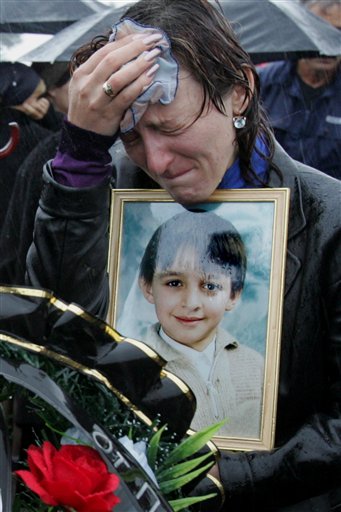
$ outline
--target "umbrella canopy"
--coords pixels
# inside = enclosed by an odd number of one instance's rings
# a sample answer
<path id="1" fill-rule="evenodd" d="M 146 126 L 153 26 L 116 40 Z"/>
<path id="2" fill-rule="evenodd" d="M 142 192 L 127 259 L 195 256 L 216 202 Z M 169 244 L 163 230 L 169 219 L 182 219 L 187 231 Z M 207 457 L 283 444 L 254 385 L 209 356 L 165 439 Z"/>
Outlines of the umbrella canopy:
<path id="1" fill-rule="evenodd" d="M 242 45 L 250 54 L 255 63 L 301 56 L 316 56 L 320 55 L 331 56 L 341 54 L 341 33 L 325 21 L 315 15 L 293 0 L 223 0 L 220 2 L 224 14 L 231 22 L 240 39 Z M 128 7 L 125 5 L 118 8 L 111 8 L 83 19 L 64 29 L 48 41 L 19 59 L 30 62 L 36 61 L 43 62 L 68 61 L 75 50 L 91 40 L 94 36 L 107 33 L 113 23 L 117 22 Z"/>
<path id="2" fill-rule="evenodd" d="M 24 62 L 45 62 L 68 61 L 72 55 L 74 51 L 84 44 L 90 41 L 94 36 L 101 35 L 108 33 L 112 27 L 113 23 L 117 22 L 127 9 L 127 5 L 117 8 L 108 8 L 101 12 L 88 16 L 69 26 L 58 33 L 48 41 L 21 57 L 20 60 Z"/>
<path id="3" fill-rule="evenodd" d="M 341 55 L 341 33 L 329 23 L 309 11 L 295 0 L 223 0 L 220 2 L 224 14 L 229 20 L 237 33 L 243 46 L 251 55 L 255 63 L 291 58 L 322 56 L 334 56 Z"/>
<path id="4" fill-rule="evenodd" d="M 61 30 L 65 27 L 84 17 L 104 9 L 104 6 L 95 0 L 1 0 L 0 11 L 0 32 L 9 33 L 38 33 L 53 34 Z"/>

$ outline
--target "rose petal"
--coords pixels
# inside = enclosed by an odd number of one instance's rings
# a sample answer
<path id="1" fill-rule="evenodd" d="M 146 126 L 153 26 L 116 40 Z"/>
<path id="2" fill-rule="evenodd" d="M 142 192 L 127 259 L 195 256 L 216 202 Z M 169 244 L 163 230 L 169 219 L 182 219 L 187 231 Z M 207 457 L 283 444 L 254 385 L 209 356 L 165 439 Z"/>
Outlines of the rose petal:
<path id="1" fill-rule="evenodd" d="M 84 506 L 86 503 L 86 498 L 79 494 L 77 490 L 71 485 L 66 481 L 57 481 L 53 482 L 51 481 L 46 483 L 47 488 L 50 494 L 54 496 L 59 505 L 69 506 L 67 507 L 74 508 L 78 512 L 79 508 Z"/>
<path id="2" fill-rule="evenodd" d="M 46 470 L 52 477 L 53 473 L 54 463 L 54 459 L 58 453 L 57 449 L 49 441 L 45 441 L 42 446 L 43 453 L 44 459 L 46 466 Z"/>
<path id="3" fill-rule="evenodd" d="M 106 465 L 101 457 L 95 449 L 91 447 L 82 445 L 63 445 L 59 452 L 58 451 L 59 455 L 74 460 L 82 459 L 85 465 L 89 465 L 89 467 L 93 467 L 93 464 L 98 464 L 98 470 L 102 469 L 105 473 L 107 470 Z"/>
<path id="4" fill-rule="evenodd" d="M 53 461 L 57 450 L 50 442 L 46 441 L 41 447 L 37 447 L 32 444 L 28 449 L 28 464 L 30 469 L 36 476 L 39 480 L 45 477 L 46 473 L 51 477 L 53 477 Z"/>
<path id="5" fill-rule="evenodd" d="M 87 498 L 84 507 L 79 507 L 76 512 L 111 512 L 114 506 L 120 503 L 120 499 L 116 495 L 112 494 L 105 498 L 98 496 L 94 495 Z"/>
<path id="6" fill-rule="evenodd" d="M 94 485 L 93 478 L 95 478 L 95 475 L 90 475 L 85 471 L 83 471 L 81 465 L 75 465 L 74 461 L 66 460 L 62 460 L 55 458 L 54 479 L 50 481 L 60 482 L 58 481 L 67 481 L 70 486 L 78 491 L 82 495 L 91 494 L 93 493 Z"/>
<path id="7" fill-rule="evenodd" d="M 55 506 L 59 504 L 54 497 L 54 496 L 48 493 L 45 488 L 41 486 L 39 481 L 36 478 L 30 471 L 26 470 L 19 470 L 14 473 L 22 478 L 27 487 L 37 494 L 40 498 L 45 504 Z"/>
<path id="8" fill-rule="evenodd" d="M 109 493 L 104 496 L 96 494 L 96 495 L 81 496 L 76 490 L 69 487 L 65 481 L 63 486 L 61 482 L 51 483 L 50 491 L 57 499 L 59 505 L 63 505 L 74 509 L 78 512 L 111 512 L 114 505 L 120 502 L 120 499 L 112 493 Z"/>
<path id="9" fill-rule="evenodd" d="M 109 493 L 115 491 L 119 487 L 120 481 L 119 477 L 117 475 L 108 473 L 105 480 L 102 479 L 102 482 L 98 489 L 94 489 L 94 493 Z"/>
<path id="10" fill-rule="evenodd" d="M 95 486 L 97 481 L 101 481 L 104 475 L 108 474 L 108 470 L 106 465 L 96 450 L 90 447 L 82 446 L 64 445 L 57 456 L 58 461 L 68 461 L 78 467 L 81 468 L 82 474 L 88 476 Z"/>
<path id="11" fill-rule="evenodd" d="M 47 471 L 47 467 L 42 447 L 38 447 L 34 445 L 30 445 L 27 451 L 28 457 L 28 465 L 31 471 L 36 477 L 39 481 L 43 478 Z"/>
<path id="12" fill-rule="evenodd" d="M 84 446 L 69 446 L 68 453 L 66 449 L 67 445 L 64 446 L 65 450 L 61 450 L 61 452 L 65 458 L 70 458 L 81 470 L 83 476 L 87 476 L 92 482 L 92 490 L 96 491 L 98 487 L 102 487 L 104 479 L 109 475 L 108 469 L 102 458 L 96 450 L 90 447 Z"/>

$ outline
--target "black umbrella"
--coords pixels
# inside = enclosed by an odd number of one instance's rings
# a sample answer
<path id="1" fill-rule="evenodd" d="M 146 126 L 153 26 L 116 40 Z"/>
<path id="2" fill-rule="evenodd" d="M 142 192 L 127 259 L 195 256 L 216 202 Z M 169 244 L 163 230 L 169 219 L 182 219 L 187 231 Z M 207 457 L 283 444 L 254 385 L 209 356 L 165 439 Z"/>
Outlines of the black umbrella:
<path id="1" fill-rule="evenodd" d="M 243 46 L 251 55 L 255 63 L 291 58 L 321 56 L 335 56 L 341 54 L 341 33 L 326 21 L 309 11 L 296 0 L 223 0 L 220 2 L 224 14 L 229 20 L 237 33 Z"/>
<path id="2" fill-rule="evenodd" d="M 104 5 L 94 0 L 1 0 L 0 11 L 0 32 L 23 33 L 38 33 L 53 34 L 59 31 L 83 17 L 87 16 L 104 9 Z"/>
<path id="3" fill-rule="evenodd" d="M 107 9 L 99 13 L 93 14 L 82 19 L 69 26 L 53 36 L 50 40 L 21 57 L 20 60 L 24 62 L 45 62 L 68 61 L 75 50 L 84 44 L 90 41 L 95 36 L 105 34 L 109 32 L 113 24 L 119 20 L 123 13 L 128 9 L 126 5 L 116 9 L 112 8 Z"/>
<path id="4" fill-rule="evenodd" d="M 292 57 L 325 55 L 334 56 L 341 53 L 341 35 L 339 31 L 322 19 L 316 16 L 299 4 L 294 0 L 222 0 L 221 4 L 224 14 L 231 22 L 240 39 L 242 45 L 250 54 L 255 63 Z M 43 62 L 68 61 L 75 50 L 85 43 L 89 42 L 94 36 L 107 33 L 113 23 L 118 21 L 128 6 L 122 6 L 117 9 L 111 8 L 83 19 L 64 29 L 48 41 L 19 59 L 30 62 L 36 61 Z"/>

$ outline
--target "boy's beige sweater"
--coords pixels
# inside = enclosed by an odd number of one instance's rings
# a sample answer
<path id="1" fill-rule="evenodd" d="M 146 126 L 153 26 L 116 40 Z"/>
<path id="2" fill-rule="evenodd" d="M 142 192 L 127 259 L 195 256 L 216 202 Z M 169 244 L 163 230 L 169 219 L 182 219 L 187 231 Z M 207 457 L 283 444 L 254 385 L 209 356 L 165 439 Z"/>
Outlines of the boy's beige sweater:
<path id="1" fill-rule="evenodd" d="M 264 359 L 258 352 L 235 341 L 229 333 L 220 327 L 217 331 L 215 355 L 208 382 L 204 380 L 197 367 L 193 364 L 180 353 L 164 342 L 158 333 L 160 326 L 157 322 L 148 329 L 144 342 L 158 353 L 167 361 L 166 369 L 181 378 L 192 389 L 197 401 L 197 409 L 191 424 L 192 429 L 199 430 L 226 418 L 227 422 L 217 434 L 232 437 L 259 438 L 262 406 L 264 371 Z"/>

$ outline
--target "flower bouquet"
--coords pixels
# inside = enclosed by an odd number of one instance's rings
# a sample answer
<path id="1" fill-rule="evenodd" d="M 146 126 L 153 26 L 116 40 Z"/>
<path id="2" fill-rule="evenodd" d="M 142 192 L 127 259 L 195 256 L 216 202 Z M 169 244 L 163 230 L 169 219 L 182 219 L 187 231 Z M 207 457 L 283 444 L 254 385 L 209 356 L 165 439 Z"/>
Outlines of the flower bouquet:
<path id="1" fill-rule="evenodd" d="M 193 510 L 196 505 L 207 502 L 208 510 L 218 509 L 213 500 L 220 498 L 220 487 L 216 481 L 215 491 L 205 496 L 193 496 L 193 489 L 215 463 L 218 451 L 210 439 L 220 429 L 221 423 L 196 433 L 188 429 L 196 407 L 194 396 L 184 382 L 163 369 L 166 363 L 155 353 L 141 342 L 124 338 L 106 324 L 74 304 L 67 304 L 46 291 L 28 288 L 0 287 L 0 406 L 0 502 L 0 512 L 66 511 L 73 512 L 157 512 Z M 28 433 L 30 442 L 18 443 L 18 436 Z"/>

